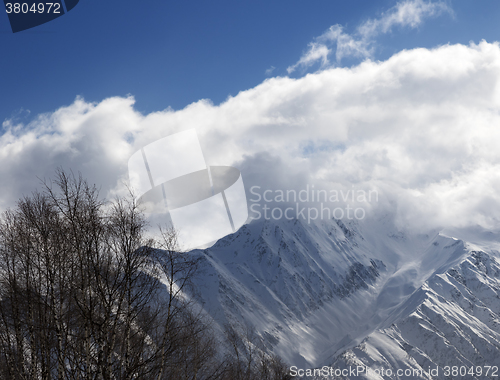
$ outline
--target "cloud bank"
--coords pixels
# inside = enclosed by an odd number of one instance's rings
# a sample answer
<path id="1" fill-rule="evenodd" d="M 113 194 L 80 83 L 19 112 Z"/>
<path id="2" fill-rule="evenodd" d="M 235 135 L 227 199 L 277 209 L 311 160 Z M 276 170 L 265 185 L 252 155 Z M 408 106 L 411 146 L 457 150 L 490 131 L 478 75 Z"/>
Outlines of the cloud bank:
<path id="1" fill-rule="evenodd" d="M 211 165 L 230 165 L 240 168 L 246 187 L 259 186 L 263 189 L 303 189 L 308 183 L 326 189 L 377 188 L 381 197 L 372 212 L 393 214 L 401 224 L 430 227 L 481 225 L 488 228 L 496 228 L 500 219 L 500 128 L 500 48 L 498 44 L 483 42 L 477 45 L 448 45 L 432 49 L 417 49 L 400 52 L 384 62 L 366 61 L 352 68 L 331 68 L 297 79 L 285 77 L 270 78 L 254 88 L 242 92 L 217 106 L 206 100 L 201 100 L 177 111 L 171 109 L 142 116 L 134 107 L 134 99 L 115 97 L 91 104 L 81 99 L 52 113 L 41 115 L 27 126 L 6 119 L 0 139 L 0 206 L 3 210 L 39 185 L 38 177 L 51 177 L 57 165 L 79 171 L 91 181 L 101 185 L 103 195 L 109 197 L 121 192 L 127 179 L 127 162 L 130 156 L 144 145 L 181 130 L 196 128 L 207 163 Z"/>

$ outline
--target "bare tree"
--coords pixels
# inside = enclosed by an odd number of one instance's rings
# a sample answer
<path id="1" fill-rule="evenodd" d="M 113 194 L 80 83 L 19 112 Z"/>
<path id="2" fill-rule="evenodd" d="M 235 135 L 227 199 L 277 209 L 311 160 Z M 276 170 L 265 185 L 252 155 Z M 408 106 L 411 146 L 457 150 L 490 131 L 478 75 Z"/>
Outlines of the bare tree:
<path id="1" fill-rule="evenodd" d="M 229 379 L 234 380 L 288 380 L 285 366 L 281 361 L 258 350 L 249 336 L 244 339 L 234 331 L 227 336 L 234 355 L 225 356 L 208 320 L 193 303 L 192 277 L 196 275 L 198 261 L 190 254 L 178 250 L 175 230 L 163 229 L 161 242 L 145 238 L 146 222 L 133 197 L 106 202 L 100 198 L 96 186 L 91 186 L 80 176 L 76 177 L 59 170 L 54 181 L 45 183 L 42 191 L 20 199 L 15 209 L 5 212 L 0 220 L 0 379 L 17 380 L 126 380 L 130 379 L 195 380 Z"/>
<path id="2" fill-rule="evenodd" d="M 230 325 L 225 325 L 225 342 L 229 348 L 226 358 L 226 369 L 222 378 L 225 380 L 288 380 L 294 378 L 290 375 L 288 367 L 281 358 L 276 355 L 267 353 L 260 339 L 252 326 L 234 327 Z"/>
<path id="3" fill-rule="evenodd" d="M 203 328 L 194 324 L 183 293 L 195 271 L 196 261 L 176 250 L 175 231 L 164 231 L 161 251 L 158 243 L 144 238 L 146 222 L 133 199 L 118 199 L 108 204 L 99 199 L 97 189 L 81 178 L 59 171 L 53 184 L 47 184 L 42 192 L 20 200 L 16 209 L 5 213 L 0 223 L 0 358 L 1 377 L 9 379 L 103 379 L 168 378 L 168 368 L 173 366 L 172 357 L 182 361 L 181 352 L 188 352 L 185 341 L 198 342 L 196 336 L 201 336 Z"/>

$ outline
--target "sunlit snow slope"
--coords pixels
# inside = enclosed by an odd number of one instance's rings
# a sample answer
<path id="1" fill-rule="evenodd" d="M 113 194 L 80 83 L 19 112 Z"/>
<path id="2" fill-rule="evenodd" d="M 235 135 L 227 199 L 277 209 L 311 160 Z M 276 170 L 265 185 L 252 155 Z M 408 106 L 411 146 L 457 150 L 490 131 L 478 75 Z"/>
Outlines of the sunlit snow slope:
<path id="1" fill-rule="evenodd" d="M 470 379 L 477 378 L 492 379 L 500 377 L 500 372 L 494 368 L 489 371 L 490 376 L 484 376 L 488 367 L 500 366 L 500 261 L 496 255 L 473 250 L 461 261 L 444 272 L 438 271 L 433 275 L 416 291 L 409 297 L 381 328 L 368 336 L 358 345 L 341 353 L 333 362 L 333 367 L 338 368 L 361 365 L 373 368 L 385 368 L 400 369 L 412 374 L 403 378 L 425 379 L 430 378 L 438 379 L 453 378 Z M 463 376 L 458 375 L 446 377 L 453 365 L 462 370 Z M 372 378 L 363 375 L 358 378 Z M 431 377 L 429 369 L 434 369 Z M 397 378 L 394 376 L 387 376 L 384 378 Z"/>
<path id="2" fill-rule="evenodd" d="M 287 221 L 253 221 L 234 234 L 223 238 L 211 248 L 193 253 L 202 257 L 201 275 L 197 280 L 198 289 L 205 309 L 221 327 L 228 323 L 242 327 L 253 326 L 264 341 L 268 349 L 280 355 L 290 364 L 304 369 L 325 365 L 346 366 L 356 363 L 402 367 L 438 365 L 458 363 L 489 363 L 500 358 L 498 321 L 500 317 L 498 260 L 493 252 L 489 254 L 459 240 L 436 233 L 421 235 L 399 231 L 383 218 L 378 220 L 357 222 L 351 221 L 325 220 L 309 224 L 299 220 Z"/>

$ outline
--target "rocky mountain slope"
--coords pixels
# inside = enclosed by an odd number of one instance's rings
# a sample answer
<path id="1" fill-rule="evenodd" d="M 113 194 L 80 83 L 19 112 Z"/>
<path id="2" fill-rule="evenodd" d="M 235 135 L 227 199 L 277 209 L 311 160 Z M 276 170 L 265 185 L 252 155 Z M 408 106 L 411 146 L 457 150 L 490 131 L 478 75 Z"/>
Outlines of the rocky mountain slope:
<path id="1" fill-rule="evenodd" d="M 401 378 L 423 379 L 434 378 L 492 379 L 500 377 L 500 260 L 496 255 L 472 250 L 461 262 L 442 273 L 437 273 L 432 276 L 402 304 L 394 314 L 386 321 L 385 326 L 368 335 L 361 343 L 341 353 L 333 362 L 333 368 L 346 368 L 354 366 L 364 366 L 381 371 L 391 369 L 395 373 L 378 378 L 397 378 L 397 372 L 407 375 Z M 350 378 L 372 378 L 375 374 L 362 373 Z"/>
<path id="2" fill-rule="evenodd" d="M 242 329 L 252 325 L 268 350 L 277 353 L 296 368 L 316 368 L 327 365 L 337 369 L 361 364 L 375 368 L 431 368 L 448 365 L 495 365 L 500 359 L 500 297 L 500 263 L 495 251 L 490 252 L 461 240 L 446 236 L 435 231 L 428 234 L 414 234 L 397 230 L 385 217 L 377 220 L 359 222 L 334 220 L 324 220 L 309 224 L 299 220 L 283 221 L 254 220 L 235 233 L 222 239 L 209 249 L 191 252 L 202 257 L 201 275 L 197 280 L 197 287 L 203 308 L 220 327 L 229 323 Z M 362 378 L 393 378 L 371 373 Z M 420 378 L 430 378 L 424 372 Z"/>

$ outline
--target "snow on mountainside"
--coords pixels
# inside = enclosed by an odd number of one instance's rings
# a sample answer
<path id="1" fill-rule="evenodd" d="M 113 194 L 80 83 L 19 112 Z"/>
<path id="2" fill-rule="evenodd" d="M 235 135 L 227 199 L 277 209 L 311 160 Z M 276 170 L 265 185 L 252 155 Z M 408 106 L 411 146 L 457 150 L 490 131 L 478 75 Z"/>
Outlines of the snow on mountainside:
<path id="1" fill-rule="evenodd" d="M 401 306 L 384 327 L 371 334 L 355 347 L 344 351 L 333 363 L 332 367 L 342 369 L 355 366 L 367 366 L 373 369 L 393 369 L 394 373 L 398 369 L 412 375 L 403 378 L 425 379 L 429 378 L 438 379 L 454 378 L 473 379 L 492 379 L 500 377 L 500 259 L 494 254 L 473 250 L 465 259 L 445 272 L 434 274 L 415 292 Z M 372 378 L 363 374 L 347 378 Z M 393 372 L 393 376 L 383 376 L 388 379 L 397 378 Z M 489 365 L 489 370 L 489 376 L 485 376 Z"/>
<path id="2" fill-rule="evenodd" d="M 357 245 L 355 237 L 362 240 L 355 228 L 348 229 L 341 221 L 308 225 L 296 220 L 279 224 L 266 221 L 255 222 L 242 227 L 237 233 L 226 237 L 202 253 L 204 258 L 202 267 L 203 277 L 198 282 L 205 309 L 220 323 L 230 323 L 255 326 L 265 339 L 270 348 L 285 344 L 281 351 L 288 351 L 287 345 L 295 345 L 294 340 L 303 340 L 304 334 L 311 335 L 303 344 L 312 343 L 323 334 L 319 329 L 301 324 L 333 300 L 341 301 L 360 290 L 370 289 L 385 269 L 383 262 L 371 259 L 368 252 Z M 294 350 L 287 352 L 288 360 L 295 359 L 292 355 L 298 355 L 297 361 L 304 362 L 300 351 Z"/>
<path id="3" fill-rule="evenodd" d="M 399 232 L 383 218 L 375 221 L 352 221 L 326 220 L 308 224 L 300 220 L 254 220 L 235 233 L 220 240 L 212 248 L 191 252 L 202 257 L 201 276 L 197 281 L 197 287 L 205 310 L 219 326 L 226 324 L 253 326 L 266 345 L 267 349 L 280 355 L 291 365 L 301 368 L 310 368 L 333 364 L 339 366 L 360 362 L 399 365 L 426 365 L 439 364 L 455 353 L 449 346 L 456 340 L 464 339 L 459 348 L 455 348 L 464 358 L 483 357 L 491 362 L 488 352 L 498 356 L 498 312 L 498 263 L 496 258 L 483 252 L 471 253 L 471 247 L 459 240 L 437 234 L 421 235 Z"/>

